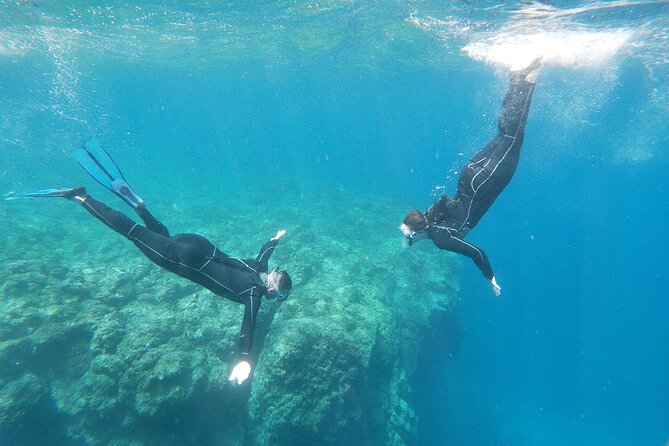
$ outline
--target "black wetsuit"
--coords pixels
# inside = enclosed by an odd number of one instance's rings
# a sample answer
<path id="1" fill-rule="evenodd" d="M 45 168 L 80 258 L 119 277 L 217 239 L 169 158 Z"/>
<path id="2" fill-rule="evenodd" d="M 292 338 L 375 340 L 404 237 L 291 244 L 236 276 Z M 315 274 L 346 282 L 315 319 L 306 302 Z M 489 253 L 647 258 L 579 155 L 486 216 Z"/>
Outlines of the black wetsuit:
<path id="1" fill-rule="evenodd" d="M 230 256 L 220 251 L 207 238 L 194 234 L 178 234 L 170 237 L 167 229 L 144 208 L 137 210 L 146 227 L 139 225 L 123 214 L 110 208 L 88 195 L 82 205 L 87 211 L 111 228 L 129 239 L 153 262 L 165 269 L 201 285 L 218 295 L 243 304 L 245 308 L 239 339 L 239 358 L 248 361 L 258 311 L 260 307 L 262 296 L 267 294 L 267 288 L 259 273 L 268 273 L 268 260 L 279 240 L 271 240 L 265 243 L 255 259 L 242 259 Z"/>
<path id="2" fill-rule="evenodd" d="M 445 196 L 427 210 L 426 215 L 429 224 L 428 236 L 439 248 L 465 255 L 472 259 L 488 280 L 492 279 L 494 274 L 485 252 L 472 244 L 464 241 L 464 237 L 479 221 L 512 178 L 518 163 L 532 96 L 535 84 L 525 81 L 525 73 L 512 75 L 510 87 L 504 99 L 499 118 L 497 135 L 468 161 L 459 178 L 456 195 L 452 200 Z"/>

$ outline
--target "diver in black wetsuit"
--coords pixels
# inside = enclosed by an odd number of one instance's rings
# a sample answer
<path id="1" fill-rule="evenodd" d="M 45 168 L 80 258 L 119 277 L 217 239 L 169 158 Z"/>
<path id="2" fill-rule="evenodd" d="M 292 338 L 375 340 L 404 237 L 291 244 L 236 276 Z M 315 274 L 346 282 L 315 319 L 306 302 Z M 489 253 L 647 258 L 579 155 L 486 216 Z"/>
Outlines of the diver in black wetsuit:
<path id="1" fill-rule="evenodd" d="M 490 280 L 496 296 L 502 292 L 496 280 L 487 256 L 483 250 L 463 239 L 473 229 L 512 178 L 518 163 L 532 96 L 541 61 L 536 60 L 527 67 L 519 71 L 511 71 L 511 83 L 504 99 L 499 118 L 497 135 L 468 161 L 459 178 L 456 194 L 454 198 L 444 195 L 425 212 L 414 210 L 407 214 L 400 228 L 411 245 L 414 241 L 426 238 L 431 239 L 438 248 L 465 255 L 473 260 L 486 278 Z"/>
<path id="2" fill-rule="evenodd" d="M 237 380 L 240 384 L 250 375 L 249 357 L 256 322 L 256 318 L 263 296 L 281 301 L 285 300 L 292 286 L 292 282 L 287 272 L 278 268 L 269 272 L 268 261 L 280 237 L 286 233 L 282 230 L 263 245 L 255 259 L 242 259 L 230 256 L 220 251 L 207 238 L 194 234 L 178 234 L 170 236 L 167 229 L 146 209 L 142 201 L 135 210 L 145 223 L 146 227 L 140 225 L 121 213 L 112 209 L 88 195 L 83 188 L 77 188 L 72 199 L 77 202 L 92 215 L 114 230 L 127 238 L 135 244 L 145 256 L 158 265 L 167 270 L 201 285 L 218 295 L 245 305 L 239 340 L 238 362 L 230 376 L 230 381 Z"/>
<path id="3" fill-rule="evenodd" d="M 167 228 L 148 211 L 143 200 L 130 188 L 117 165 L 95 139 L 86 142 L 86 146 L 73 153 L 79 163 L 95 180 L 122 199 L 136 211 L 146 226 L 136 223 L 121 212 L 116 211 L 87 194 L 83 187 L 71 188 L 55 188 L 23 194 L 6 194 L 3 199 L 63 197 L 81 204 L 88 212 L 106 225 L 130 240 L 153 262 L 165 269 L 201 285 L 216 294 L 244 305 L 245 309 L 240 332 L 238 359 L 229 379 L 240 384 L 249 377 L 251 369 L 249 358 L 258 311 L 263 297 L 282 301 L 286 299 L 292 286 L 292 280 L 286 271 L 278 268 L 269 271 L 268 260 L 285 231 L 281 230 L 262 246 L 256 259 L 242 259 L 225 254 L 204 237 L 193 234 L 178 234 L 170 237 Z"/>

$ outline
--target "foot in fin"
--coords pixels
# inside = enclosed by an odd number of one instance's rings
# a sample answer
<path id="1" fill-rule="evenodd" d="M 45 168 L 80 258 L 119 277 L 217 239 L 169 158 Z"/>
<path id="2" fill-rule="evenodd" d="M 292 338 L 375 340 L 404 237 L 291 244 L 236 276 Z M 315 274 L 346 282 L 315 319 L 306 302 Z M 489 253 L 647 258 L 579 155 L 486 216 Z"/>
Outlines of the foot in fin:
<path id="1" fill-rule="evenodd" d="M 132 189 L 128 184 L 118 166 L 109 154 L 100 144 L 96 138 L 86 141 L 84 148 L 77 149 L 73 154 L 73 156 L 87 173 L 100 184 L 122 199 L 130 206 L 136 209 L 144 206 L 144 202 Z"/>
<path id="2" fill-rule="evenodd" d="M 3 200 L 11 200 L 27 198 L 65 198 L 71 200 L 78 196 L 86 196 L 86 191 L 84 187 L 79 186 L 74 188 L 51 188 L 33 192 L 22 193 L 18 193 L 11 192 L 3 196 Z"/>
<path id="3" fill-rule="evenodd" d="M 119 196 L 131 206 L 136 209 L 141 209 L 145 208 L 144 202 L 130 187 L 125 180 L 121 179 L 117 179 L 112 182 L 112 191 Z"/>
<path id="4" fill-rule="evenodd" d="M 536 79 L 543 62 L 543 55 L 532 60 L 530 63 L 523 66 L 516 67 L 512 67 L 510 71 L 512 78 L 522 78 L 526 81 L 532 83 L 536 83 Z"/>

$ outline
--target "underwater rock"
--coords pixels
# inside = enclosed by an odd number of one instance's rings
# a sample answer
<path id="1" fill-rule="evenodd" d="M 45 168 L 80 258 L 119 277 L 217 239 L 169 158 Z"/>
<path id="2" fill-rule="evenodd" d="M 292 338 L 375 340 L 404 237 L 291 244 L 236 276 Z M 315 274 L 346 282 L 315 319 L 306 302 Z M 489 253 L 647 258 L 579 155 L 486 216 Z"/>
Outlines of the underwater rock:
<path id="1" fill-rule="evenodd" d="M 0 385 L 0 444 L 16 446 L 27 445 L 35 446 L 57 444 L 65 444 L 65 435 L 63 421 L 60 417 L 58 412 L 52 403 L 47 390 L 42 384 L 41 380 L 34 374 L 27 373 L 19 379 Z"/>
<path id="2" fill-rule="evenodd" d="M 275 193 L 275 205 L 282 207 L 284 220 L 295 222 L 269 263 L 287 268 L 294 280 L 294 292 L 284 304 L 266 300 L 259 313 L 252 356 L 253 375 L 243 386 L 232 385 L 227 378 L 235 357 L 243 307 L 155 267 L 124 240 L 91 219 L 75 234 L 64 230 L 59 249 L 43 256 L 38 247 L 12 251 L 12 258 L 0 264 L 4 311 L 0 318 L 0 437 L 14 439 L 13 446 L 41 444 L 25 434 L 32 420 L 43 418 L 53 424 L 53 444 L 197 446 L 299 444 L 304 445 L 381 444 L 402 446 L 415 442 L 419 421 L 412 407 L 412 377 L 427 338 L 436 323 L 455 326 L 458 265 L 454 257 L 427 246 L 402 249 L 396 225 L 405 209 L 391 202 L 339 192 L 307 191 L 297 188 Z M 276 223 L 265 203 L 239 209 L 234 201 L 218 203 L 219 207 L 188 208 L 189 200 L 183 199 L 180 227 L 205 228 L 206 235 L 232 255 L 253 256 L 265 240 L 276 233 Z M 251 228 L 234 228 L 224 219 L 232 207 L 239 219 L 257 223 Z M 71 255 L 81 243 L 96 249 L 79 256 Z M 17 237 L 38 229 L 17 227 Z M 294 205 L 297 201 L 311 210 L 307 215 Z M 351 228 L 352 221 L 374 230 Z M 458 337 L 453 329 L 442 338 Z M 62 227 L 47 220 L 44 227 Z M 440 345 L 429 351 L 439 355 Z"/>
<path id="3" fill-rule="evenodd" d="M 382 399 L 385 403 L 385 409 L 392 413 L 403 402 L 401 393 L 393 389 L 393 374 L 369 366 L 378 362 L 374 333 L 380 329 L 378 324 L 367 327 L 369 337 L 361 337 L 359 333 L 345 328 L 357 321 L 345 321 L 341 324 L 331 324 L 326 320 L 299 319 L 275 324 L 282 339 L 266 342 L 264 352 L 252 385 L 250 413 L 255 421 L 254 444 L 264 445 L 281 444 L 343 444 L 354 440 L 366 444 L 387 444 L 385 440 L 395 435 L 412 434 L 401 425 L 389 423 L 390 417 L 376 405 Z M 383 367 L 394 368 L 398 363 L 385 363 Z M 379 394 L 383 394 L 383 398 L 375 398 Z"/>
<path id="4" fill-rule="evenodd" d="M 105 353 L 114 352 L 121 341 L 125 333 L 125 321 L 121 316 L 114 314 L 110 314 L 98 323 L 92 337 L 90 348 L 93 353 Z"/>

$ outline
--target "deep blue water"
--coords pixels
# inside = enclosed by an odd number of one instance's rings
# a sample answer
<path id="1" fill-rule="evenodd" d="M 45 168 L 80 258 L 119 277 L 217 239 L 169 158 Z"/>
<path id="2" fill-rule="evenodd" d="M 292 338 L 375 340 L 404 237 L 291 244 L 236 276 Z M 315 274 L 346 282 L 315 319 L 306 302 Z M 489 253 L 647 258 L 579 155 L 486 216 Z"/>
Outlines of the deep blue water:
<path id="1" fill-rule="evenodd" d="M 495 117 L 506 86 L 505 70 L 494 53 L 493 36 L 571 29 L 578 33 L 637 30 L 615 49 L 577 46 L 572 52 L 592 59 L 569 59 L 569 49 L 550 50 L 535 94 L 520 165 L 513 181 L 468 239 L 486 249 L 504 293 L 496 299 L 476 268 L 465 261 L 461 280 L 464 337 L 453 358 L 424 362 L 422 374 L 434 388 L 419 395 L 423 444 L 504 445 L 666 445 L 669 439 L 669 334 L 667 290 L 669 156 L 668 2 L 598 3 L 613 8 L 555 17 L 558 23 L 523 17 L 524 29 L 507 25 L 522 21 L 506 9 L 490 3 L 441 5 L 424 2 L 388 6 L 334 3 L 332 15 L 295 15 L 280 21 L 285 10 L 270 2 L 231 6 L 219 13 L 194 2 L 185 7 L 146 4 L 145 9 L 170 12 L 165 21 L 138 12 L 138 18 L 96 20 L 90 10 L 79 19 L 66 7 L 50 5 L 30 9 L 3 2 L 0 53 L 0 185 L 3 192 L 86 181 L 66 155 L 84 139 L 94 134 L 115 151 L 136 188 L 149 196 L 236 188 L 245 182 L 265 183 L 268 194 L 293 182 L 381 195 L 426 208 L 439 185 L 453 192 L 458 167 L 494 134 Z M 228 18 L 235 26 L 229 48 L 209 42 Z M 487 56 L 463 50 L 474 41 L 489 45 Z M 142 18 L 162 31 L 151 33 L 138 26 Z M 164 39 L 172 33 L 201 40 Z M 583 5 L 562 3 L 561 12 Z"/>

